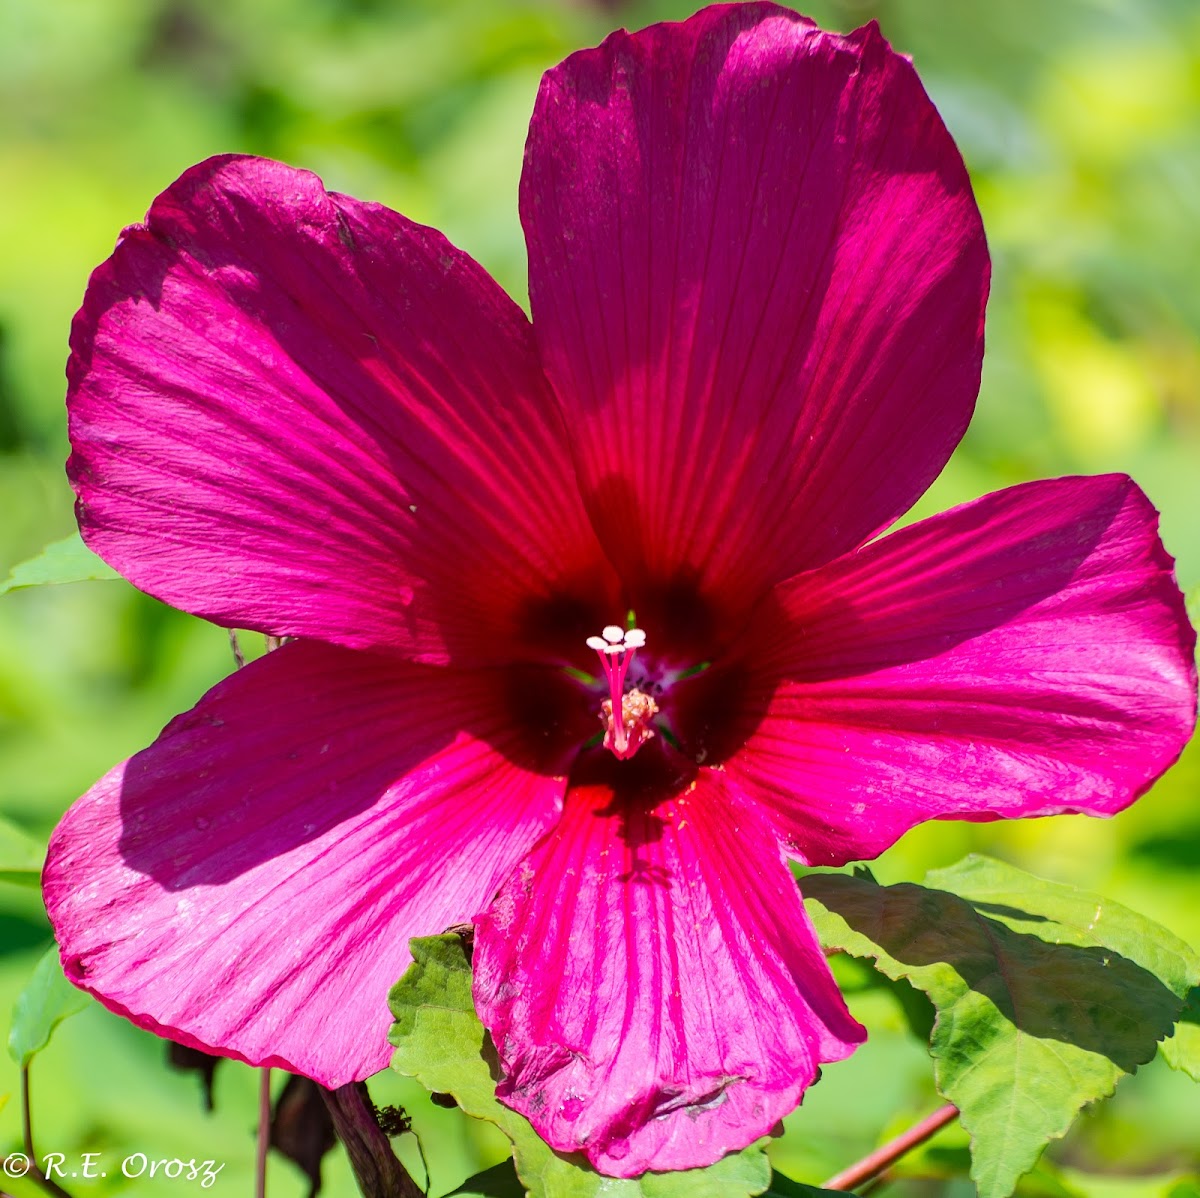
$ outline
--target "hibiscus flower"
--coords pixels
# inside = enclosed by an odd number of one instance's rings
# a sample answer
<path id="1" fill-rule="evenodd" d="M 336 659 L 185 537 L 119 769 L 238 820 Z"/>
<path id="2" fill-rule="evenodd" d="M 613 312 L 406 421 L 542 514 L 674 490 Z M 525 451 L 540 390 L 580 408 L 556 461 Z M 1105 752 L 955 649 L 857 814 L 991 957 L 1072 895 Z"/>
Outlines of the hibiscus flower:
<path id="1" fill-rule="evenodd" d="M 388 1063 L 386 992 L 408 963 L 408 938 L 475 921 L 475 1002 L 500 1055 L 500 1094 L 550 1142 L 620 1176 L 706 1164 L 766 1132 L 797 1103 L 822 1063 L 846 1057 L 863 1038 L 830 976 L 786 860 L 831 866 L 876 855 L 921 820 L 1118 812 L 1174 761 L 1194 724 L 1193 641 L 1150 503 L 1127 477 L 1071 478 L 1014 487 L 878 539 L 936 477 L 966 428 L 978 388 L 989 259 L 964 164 L 910 65 L 871 27 L 839 37 L 768 3 L 717 7 L 575 54 L 544 77 L 532 119 L 521 187 L 533 323 L 478 265 L 439 234 L 377 205 L 326 192 L 314 175 L 253 157 L 218 157 L 187 171 L 94 273 L 71 336 L 69 465 L 84 540 L 143 591 L 210 621 L 296 639 L 225 680 L 71 807 L 54 835 L 44 882 L 68 977 L 137 1024 L 190 1045 L 340 1086 Z"/>

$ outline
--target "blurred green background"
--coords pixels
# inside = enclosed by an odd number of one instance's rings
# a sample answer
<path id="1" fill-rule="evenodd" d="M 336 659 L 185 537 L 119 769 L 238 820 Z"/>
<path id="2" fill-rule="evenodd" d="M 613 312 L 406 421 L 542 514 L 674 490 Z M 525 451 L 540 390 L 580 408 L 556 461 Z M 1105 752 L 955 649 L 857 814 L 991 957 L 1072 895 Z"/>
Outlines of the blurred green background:
<path id="1" fill-rule="evenodd" d="M 62 401 L 67 329 L 90 272 L 156 194 L 190 163 L 228 149 L 264 154 L 317 170 L 330 187 L 384 203 L 445 231 L 525 303 L 524 252 L 515 203 L 523 140 L 540 72 L 614 27 L 688 15 L 687 4 L 504 3 L 488 0 L 0 0 L 0 573 L 73 528 Z M 1133 473 L 1162 512 L 1163 536 L 1189 592 L 1200 579 L 1200 4 L 1186 0 L 812 0 L 809 14 L 840 30 L 876 16 L 895 45 L 912 56 L 972 169 L 996 264 L 987 357 L 978 415 L 960 451 L 919 509 L 921 515 L 1007 484 L 1049 475 L 1117 470 Z M 119 582 L 27 590 L 0 598 L 0 814 L 42 838 L 72 799 L 231 668 L 225 632 L 163 608 Z M 197 1079 L 165 1069 L 162 1045 L 91 1004 L 33 1065 L 34 1109 L 39 1151 L 99 1151 L 110 1164 L 130 1154 L 212 1157 L 226 1166 L 212 1192 L 250 1193 L 256 1081 L 251 1070 L 230 1064 L 217 1073 L 216 1113 L 203 1112 Z M 881 881 L 911 880 L 976 848 L 1124 901 L 1200 946 L 1200 753 L 1194 749 L 1142 802 L 1111 822 L 1069 817 L 1004 825 L 931 825 L 912 834 L 877 864 Z M 873 1039 L 851 1062 L 830 1068 L 771 1152 L 785 1173 L 818 1182 L 935 1106 L 927 1061 L 893 1000 L 850 965 L 844 979 Z M 1055 1147 L 1025 1194 L 1200 1195 L 1183 1177 L 1200 1173 L 1200 1088 L 1155 1061 Z M 406 1103 L 425 1141 L 436 1195 L 504 1155 L 497 1134 L 427 1102 L 397 1078 L 372 1085 L 379 1100 Z M 36 893 L 0 883 L 0 1012 L 7 1009 L 50 936 Z M 881 1195 L 967 1195 L 960 1132 L 948 1131 Z M 167 1194 L 185 1181 L 124 1181 L 111 1166 L 106 1181 L 73 1182 L 76 1194 Z M 307 1184 L 287 1161 L 271 1163 L 272 1198 L 304 1194 Z M 0 1154 L 20 1146 L 16 1096 L 0 1114 Z M 354 1192 L 344 1160 L 329 1158 L 327 1193 Z M 0 1059 L 0 1095 L 16 1091 L 16 1070 Z"/>

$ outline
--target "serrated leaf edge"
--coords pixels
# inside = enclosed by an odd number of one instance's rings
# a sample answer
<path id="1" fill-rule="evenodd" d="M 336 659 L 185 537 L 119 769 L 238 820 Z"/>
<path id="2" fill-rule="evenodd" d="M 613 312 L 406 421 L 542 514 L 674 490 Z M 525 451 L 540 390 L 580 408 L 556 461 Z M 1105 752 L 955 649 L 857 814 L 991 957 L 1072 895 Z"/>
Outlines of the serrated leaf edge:
<path id="1" fill-rule="evenodd" d="M 1033 1169 L 1050 1144 L 1064 1137 L 1081 1113 L 1088 1108 L 1111 1097 L 1122 1078 L 1133 1074 L 1139 1068 L 1153 1059 L 1153 1052 L 1145 1061 L 1139 1062 L 1129 1072 L 1116 1065 L 1117 1072 L 1108 1087 L 1080 1106 L 1060 1130 L 1052 1132 L 1026 1166 L 1017 1174 L 1012 1187 L 1003 1191 L 985 1190 L 985 1179 L 977 1173 L 975 1149 L 979 1133 L 972 1125 L 973 1121 L 963 1117 L 961 1110 L 959 1121 L 969 1136 L 971 1162 L 970 1177 L 975 1183 L 982 1198 L 1006 1198 L 1014 1192 L 1021 1178 Z M 878 955 L 868 952 L 860 952 L 835 938 L 832 942 L 822 939 L 822 947 L 825 951 L 844 952 L 858 959 L 868 959 L 874 961 L 876 968 L 891 980 L 906 982 L 927 995 L 926 991 L 900 970 L 893 972 L 880 960 Z M 943 1020 L 943 1012 L 934 1006 L 934 1020 L 929 1041 L 929 1053 L 934 1066 L 934 1079 L 936 1092 L 948 1102 L 955 1102 L 955 1097 L 947 1092 L 942 1077 L 943 1059 L 935 1054 L 934 1048 Z M 1098 920 L 1099 908 L 1107 902 L 1110 911 L 1117 909 L 1143 919 L 1147 918 L 1117 902 L 1097 896 L 1098 904 L 1097 916 L 1089 927 L 1082 927 L 1071 921 L 1056 918 L 1055 921 L 1067 927 L 1072 927 L 1083 936 L 1091 935 Z M 1194 979 L 1196 975 L 1197 954 L 1187 944 L 1167 928 L 1162 928 L 1164 932 L 1181 947 L 1182 952 L 1172 946 L 1169 950 L 1186 969 L 1191 969 Z M 855 931 L 839 913 L 832 911 L 817 898 L 806 900 L 818 903 L 828 915 L 836 919 L 850 937 L 856 937 L 872 944 L 868 937 Z M 982 854 L 970 854 L 959 863 L 983 864 L 992 859 Z M 1016 1040 L 1016 1053 L 1028 1038 L 1028 1034 L 1013 1023 Z M 973 900 L 952 890 L 932 886 L 922 888 L 939 890 L 969 904 Z M 943 870 L 931 871 L 926 879 L 947 873 L 957 866 L 950 866 Z M 984 932 L 994 945 L 995 939 L 989 927 L 981 920 Z M 1014 1112 L 1018 1104 L 1013 1101 L 1010 1105 L 1008 1122 L 1011 1127 Z M 991 1049 L 987 1049 L 977 1062 L 971 1066 L 984 1064 Z M 1003 956 L 996 947 L 995 957 L 999 966 Z M 1053 1055 L 1057 1055 L 1048 1041 L 1041 1041 Z M 1156 1042 L 1159 1046 L 1169 1037 L 1165 1035 Z M 882 892 L 890 888 L 876 883 Z M 1066 1072 L 1071 1073 L 1070 1066 L 1063 1062 Z M 1064 885 L 1040 878 L 1056 886 Z M 1180 999 L 1182 1011 L 1185 1000 Z M 1193 979 L 1193 986 L 1200 984 Z M 864 880 L 855 874 L 856 880 Z M 881 949 L 884 955 L 891 956 Z"/>

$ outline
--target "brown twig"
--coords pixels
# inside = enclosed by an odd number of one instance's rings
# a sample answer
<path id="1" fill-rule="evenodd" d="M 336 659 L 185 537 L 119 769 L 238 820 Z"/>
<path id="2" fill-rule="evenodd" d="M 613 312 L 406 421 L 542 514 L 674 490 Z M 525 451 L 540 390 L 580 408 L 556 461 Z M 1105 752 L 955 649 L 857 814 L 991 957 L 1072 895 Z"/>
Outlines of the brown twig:
<path id="1" fill-rule="evenodd" d="M 368 1198 L 425 1198 L 425 1192 L 412 1178 L 393 1152 L 388 1136 L 380 1126 L 365 1083 L 350 1083 L 323 1095 L 339 1137 L 344 1145 L 361 1192 Z"/>
<path id="2" fill-rule="evenodd" d="M 239 640 L 236 631 L 230 627 L 227 631 L 231 651 L 235 661 L 235 665 L 237 669 L 244 667 L 246 663 L 244 655 L 240 647 Z"/>
<path id="3" fill-rule="evenodd" d="M 863 1185 L 890 1167 L 912 1150 L 929 1139 L 958 1116 L 958 1109 L 952 1104 L 946 1104 L 922 1121 L 822 1184 L 823 1189 L 837 1191 L 849 1191 Z"/>

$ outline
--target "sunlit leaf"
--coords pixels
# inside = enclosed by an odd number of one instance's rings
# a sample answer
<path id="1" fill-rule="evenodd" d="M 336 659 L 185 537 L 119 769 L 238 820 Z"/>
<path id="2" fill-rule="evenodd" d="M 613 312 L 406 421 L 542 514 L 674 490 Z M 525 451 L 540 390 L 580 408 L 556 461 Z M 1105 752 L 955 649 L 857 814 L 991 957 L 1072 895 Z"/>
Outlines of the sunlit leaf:
<path id="1" fill-rule="evenodd" d="M 888 1173 L 893 1180 L 919 1179 L 927 1184 L 932 1178 L 947 1183 L 965 1177 L 969 1171 L 971 1162 L 970 1149 L 965 1145 L 958 1147 L 934 1145 L 901 1159 Z M 1068 1181 L 1054 1164 L 1043 1155 L 1031 1171 L 1021 1177 L 1015 1191 L 1016 1198 L 1090 1198 L 1087 1194 Z"/>
<path id="2" fill-rule="evenodd" d="M 1200 1082 L 1200 985 L 1191 991 L 1185 1004 L 1174 1034 L 1162 1044 L 1162 1054 L 1171 1067 L 1186 1073 L 1194 1080 Z"/>
<path id="3" fill-rule="evenodd" d="M 413 963 L 388 996 L 396 1020 L 389 1039 L 396 1048 L 391 1067 L 416 1079 L 432 1092 L 452 1094 L 466 1114 L 495 1123 L 513 1143 L 516 1171 L 531 1198 L 739 1198 L 763 1194 L 770 1182 L 770 1166 L 760 1145 L 726 1157 L 707 1169 L 645 1175 L 636 1179 L 613 1179 L 594 1172 L 582 1157 L 556 1153 L 538 1137 L 526 1119 L 500 1104 L 495 1095 L 495 1052 L 472 1006 L 470 965 L 464 945 L 456 934 L 411 940 Z"/>
<path id="4" fill-rule="evenodd" d="M 0 817 L 0 881 L 35 887 L 40 884 L 40 875 L 46 848 L 10 821 Z"/>
<path id="5" fill-rule="evenodd" d="M 1185 602 L 1187 614 L 1193 625 L 1200 625 L 1200 586 L 1195 586 L 1187 593 Z"/>
<path id="6" fill-rule="evenodd" d="M 66 980 L 61 968 L 57 946 L 52 945 L 39 961 L 30 980 L 18 996 L 14 1006 L 8 1042 L 9 1054 L 21 1068 L 27 1066 L 31 1059 L 48 1044 L 55 1028 L 65 1019 L 83 1009 L 90 1001 L 89 996 L 74 987 Z"/>
<path id="7" fill-rule="evenodd" d="M 121 576 L 86 547 L 77 533 L 50 544 L 37 556 L 13 567 L 7 579 L 0 583 L 0 594 L 28 587 L 93 580 L 117 579 Z"/>
<path id="8" fill-rule="evenodd" d="M 1124 907 L 1079 890 L 1040 879 L 997 861 L 972 855 L 954 867 L 928 874 L 929 887 L 906 884 L 882 887 L 862 878 L 836 875 L 808 876 L 802 885 L 824 946 L 872 958 L 887 976 L 906 980 L 927 994 L 938 1012 L 930 1044 L 939 1091 L 960 1108 L 962 1124 L 972 1136 L 972 1174 L 982 1198 L 1006 1198 L 1051 1139 L 1061 1137 L 1084 1105 L 1111 1093 L 1119 1079 L 1153 1057 L 1158 1041 L 1171 1032 L 1190 989 L 1200 977 L 1200 958 L 1172 933 Z"/>
<path id="9" fill-rule="evenodd" d="M 468 1179 L 462 1186 L 452 1192 L 447 1198 L 525 1198 L 526 1192 L 518 1177 L 512 1161 L 505 1161 Z"/>

